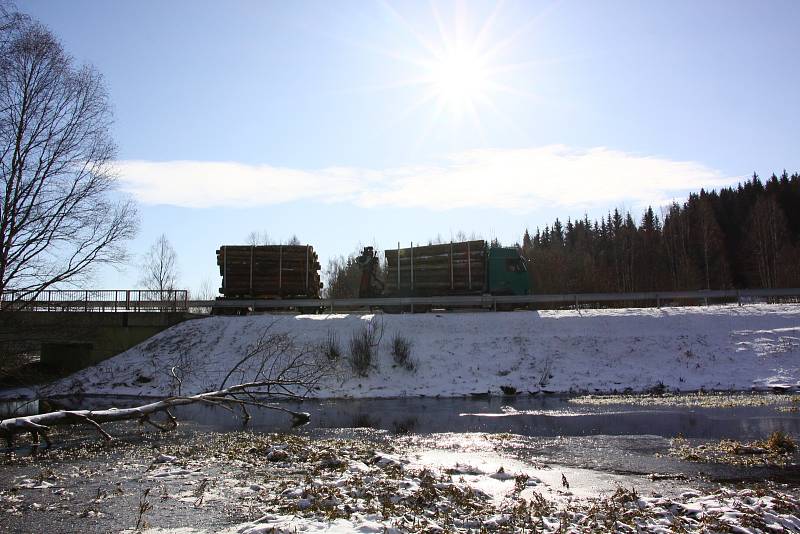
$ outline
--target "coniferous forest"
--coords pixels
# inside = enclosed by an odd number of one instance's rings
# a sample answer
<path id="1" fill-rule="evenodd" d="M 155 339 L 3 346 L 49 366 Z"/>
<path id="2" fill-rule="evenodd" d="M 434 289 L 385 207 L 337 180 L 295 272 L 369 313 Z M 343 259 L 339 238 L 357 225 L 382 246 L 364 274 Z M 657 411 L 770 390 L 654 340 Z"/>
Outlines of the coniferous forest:
<path id="1" fill-rule="evenodd" d="M 763 182 L 757 175 L 733 188 L 725 188 L 719 191 L 692 193 L 683 204 L 675 203 L 655 211 L 651 206 L 639 217 L 616 210 L 600 220 L 590 221 L 587 217 L 563 222 L 559 219 L 532 234 L 526 229 L 523 241 L 523 253 L 531 260 L 530 273 L 535 293 L 625 292 L 712 289 L 800 287 L 800 174 L 784 172 Z"/>

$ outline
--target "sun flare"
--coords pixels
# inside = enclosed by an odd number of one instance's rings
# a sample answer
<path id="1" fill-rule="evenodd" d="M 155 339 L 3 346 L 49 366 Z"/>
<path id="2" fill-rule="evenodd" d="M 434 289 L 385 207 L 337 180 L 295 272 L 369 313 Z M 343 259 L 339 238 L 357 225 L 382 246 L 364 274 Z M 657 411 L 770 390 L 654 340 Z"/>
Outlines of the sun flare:
<path id="1" fill-rule="evenodd" d="M 381 46 L 374 48 L 394 61 L 402 62 L 396 72 L 401 73 L 397 78 L 375 86 L 381 89 L 413 88 L 412 97 L 406 107 L 398 109 L 396 123 L 423 111 L 421 143 L 440 125 L 459 128 L 469 124 L 473 127 L 463 131 L 483 134 L 487 123 L 502 123 L 506 129 L 518 130 L 511 115 L 507 114 L 506 95 L 514 98 L 534 96 L 529 88 L 521 89 L 519 85 L 519 72 L 531 68 L 532 60 L 520 61 L 514 44 L 518 39 L 530 33 L 534 18 L 522 23 L 503 15 L 502 2 L 488 9 L 472 9 L 465 4 L 456 4 L 451 16 L 443 15 L 436 3 L 431 3 L 430 18 L 416 16 L 408 18 L 388 2 L 383 5 L 406 37 L 398 43 L 393 41 L 390 46 Z"/>
<path id="2" fill-rule="evenodd" d="M 477 52 L 467 47 L 459 47 L 445 51 L 431 63 L 430 69 L 431 81 L 434 92 L 441 105 L 456 113 L 462 113 L 474 107 L 477 100 L 484 98 L 489 86 L 489 70 L 485 62 Z"/>

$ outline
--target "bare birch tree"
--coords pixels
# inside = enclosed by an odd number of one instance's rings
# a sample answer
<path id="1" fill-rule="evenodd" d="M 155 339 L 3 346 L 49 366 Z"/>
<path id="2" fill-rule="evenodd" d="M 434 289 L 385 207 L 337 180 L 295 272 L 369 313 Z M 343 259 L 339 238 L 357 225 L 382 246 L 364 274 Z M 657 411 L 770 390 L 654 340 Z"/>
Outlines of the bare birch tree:
<path id="1" fill-rule="evenodd" d="M 271 245 L 275 244 L 268 232 L 265 230 L 260 232 L 258 231 L 251 231 L 248 235 L 246 239 L 246 244 L 253 246 L 262 246 Z"/>
<path id="2" fill-rule="evenodd" d="M 111 113 L 107 94 L 100 75 L 92 67 L 77 67 L 50 31 L 39 23 L 5 9 L 0 11 L 0 164 L 0 291 L 6 306 L 12 301 L 18 304 L 57 284 L 81 280 L 100 264 L 116 264 L 125 260 L 124 242 L 135 234 L 136 212 L 132 203 L 112 199 L 116 183 L 112 167 L 115 148 L 110 136 Z"/>
<path id="3" fill-rule="evenodd" d="M 260 246 L 279 245 L 284 244 L 290 246 L 300 246 L 302 243 L 297 236 L 293 234 L 288 240 L 284 241 L 280 240 L 276 241 L 269 235 L 268 231 L 264 230 L 262 231 L 251 231 L 246 238 L 246 244 L 253 246 Z"/>
<path id="4" fill-rule="evenodd" d="M 159 291 L 161 300 L 170 300 L 176 287 L 178 274 L 177 263 L 177 254 L 164 233 L 160 236 L 144 256 L 141 266 L 141 274 L 140 285 L 146 289 Z"/>
<path id="5" fill-rule="evenodd" d="M 786 219 L 784 214 L 773 196 L 761 197 L 756 203 L 746 226 L 747 230 L 747 244 L 753 266 L 753 270 L 757 277 L 753 277 L 763 288 L 771 288 L 780 287 L 784 277 L 781 258 L 788 234 Z"/>
<path id="6" fill-rule="evenodd" d="M 697 220 L 693 225 L 696 229 L 695 237 L 698 241 L 699 257 L 702 263 L 703 279 L 703 289 L 720 288 L 729 287 L 729 281 L 728 268 L 724 248 L 723 235 L 715 216 L 711 204 L 707 198 L 699 198 L 695 213 Z"/>

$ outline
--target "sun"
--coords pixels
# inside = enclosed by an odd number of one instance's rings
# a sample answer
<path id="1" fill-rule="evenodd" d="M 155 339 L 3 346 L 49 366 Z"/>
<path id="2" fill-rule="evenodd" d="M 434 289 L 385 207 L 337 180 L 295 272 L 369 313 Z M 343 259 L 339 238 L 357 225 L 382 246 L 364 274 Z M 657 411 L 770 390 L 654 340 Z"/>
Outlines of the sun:
<path id="1" fill-rule="evenodd" d="M 449 48 L 440 53 L 430 62 L 429 73 L 432 91 L 441 106 L 457 114 L 462 114 L 474 108 L 479 100 L 485 99 L 490 87 L 490 67 L 479 52 L 468 46 L 459 46 L 454 48 Z"/>
<path id="2" fill-rule="evenodd" d="M 423 129 L 418 142 L 422 143 L 438 126 L 463 128 L 467 122 L 473 127 L 463 131 L 483 135 L 487 124 L 503 124 L 506 129 L 517 131 L 513 116 L 507 113 L 509 98 L 534 98 L 528 83 L 524 89 L 520 88 L 520 72 L 530 69 L 536 62 L 530 60 L 520 61 L 517 40 L 529 34 L 538 16 L 525 20 L 517 20 L 503 14 L 502 2 L 474 10 L 465 3 L 455 3 L 452 16 L 442 15 L 436 2 L 430 2 L 430 16 L 414 11 L 414 16 L 407 18 L 387 1 L 381 4 L 400 31 L 390 33 L 387 43 L 364 45 L 390 59 L 393 70 L 390 78 L 371 87 L 380 90 L 410 89 L 408 104 L 395 110 L 390 124 L 397 124 L 416 114 Z"/>

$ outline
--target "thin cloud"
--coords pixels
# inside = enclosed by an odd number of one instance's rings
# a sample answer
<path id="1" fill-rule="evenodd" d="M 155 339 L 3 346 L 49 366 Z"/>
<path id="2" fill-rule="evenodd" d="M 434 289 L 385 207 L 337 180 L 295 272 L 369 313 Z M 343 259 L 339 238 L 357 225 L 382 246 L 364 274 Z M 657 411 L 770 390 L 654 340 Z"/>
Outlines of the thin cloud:
<path id="1" fill-rule="evenodd" d="M 118 165 L 122 188 L 144 204 L 163 204 L 194 208 L 223 207 L 254 207 L 301 201 L 354 204 L 363 207 L 395 207 L 420 208 L 437 211 L 460 208 L 490 208 L 526 211 L 542 206 L 555 206 L 588 208 L 623 203 L 643 205 L 699 188 L 716 188 L 730 184 L 731 179 L 700 163 L 633 154 L 601 147 L 585 150 L 556 145 L 525 149 L 481 149 L 454 154 L 434 164 L 391 168 L 383 170 L 343 167 L 309 170 L 225 162 L 179 161 L 123 161 Z"/>

